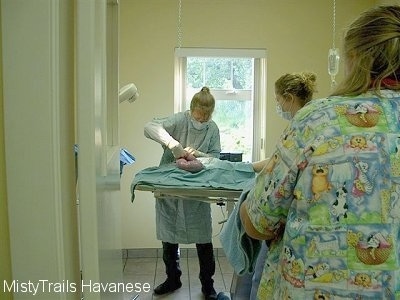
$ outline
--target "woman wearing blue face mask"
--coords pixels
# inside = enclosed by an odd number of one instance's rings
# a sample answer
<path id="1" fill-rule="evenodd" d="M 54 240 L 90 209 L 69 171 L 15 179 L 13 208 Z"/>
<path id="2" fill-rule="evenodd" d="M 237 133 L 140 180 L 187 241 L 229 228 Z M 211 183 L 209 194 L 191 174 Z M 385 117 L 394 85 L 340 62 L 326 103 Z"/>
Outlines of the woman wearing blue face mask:
<path id="1" fill-rule="evenodd" d="M 200 270 L 199 277 L 205 299 L 217 299 L 217 294 L 213 286 L 213 276 L 215 272 L 215 264 L 212 241 L 212 224 L 210 203 L 183 199 L 163 199 L 156 199 L 156 224 L 157 238 L 162 241 L 163 249 L 163 260 L 165 264 L 167 279 L 153 290 L 156 295 L 166 294 L 179 289 L 182 285 L 180 278 L 181 272 L 179 265 L 179 243 L 187 244 L 195 243 L 199 260 Z M 154 119 L 145 125 L 144 132 L 145 136 L 161 144 L 164 151 L 159 165 L 167 164 L 191 154 L 197 157 L 209 156 L 218 158 L 221 151 L 219 128 L 211 118 L 215 105 L 215 100 L 208 87 L 204 87 L 193 96 L 189 110 L 177 113 L 169 117 L 158 119 Z"/>
<path id="2" fill-rule="evenodd" d="M 295 113 L 307 103 L 311 100 L 316 86 L 316 75 L 311 72 L 304 72 L 300 73 L 295 73 L 282 75 L 275 83 L 276 105 L 276 110 L 279 115 L 283 118 L 287 120 L 291 120 Z"/>
<path id="3" fill-rule="evenodd" d="M 316 74 L 309 72 L 285 74 L 277 79 L 275 83 L 276 109 L 277 113 L 283 118 L 290 121 L 296 112 L 312 99 L 313 95 L 316 91 Z M 263 243 L 257 260 L 254 273 L 252 279 L 252 284 L 249 299 L 253 300 L 257 299 L 257 294 L 265 262 L 268 252 L 268 248 L 267 243 Z M 253 168 L 257 173 L 261 171 L 268 162 L 270 160 L 268 159 L 253 163 Z"/>

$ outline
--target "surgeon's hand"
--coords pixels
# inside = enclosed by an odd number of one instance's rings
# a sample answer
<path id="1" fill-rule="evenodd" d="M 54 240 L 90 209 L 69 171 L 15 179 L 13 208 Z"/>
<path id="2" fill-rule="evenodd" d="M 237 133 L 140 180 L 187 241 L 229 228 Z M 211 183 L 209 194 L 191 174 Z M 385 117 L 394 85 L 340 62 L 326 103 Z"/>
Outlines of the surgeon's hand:
<path id="1" fill-rule="evenodd" d="M 191 154 L 196 157 L 204 157 L 208 155 L 191 147 L 187 147 L 184 149 L 187 153 Z"/>
<path id="2" fill-rule="evenodd" d="M 181 144 L 179 144 L 177 145 L 171 149 L 171 150 L 173 154 L 176 159 L 184 157 L 188 154 L 187 153 L 183 148 Z"/>
<path id="3" fill-rule="evenodd" d="M 183 157 L 185 157 L 187 154 L 187 152 L 185 151 L 180 143 L 174 139 L 171 139 L 168 144 L 168 148 L 172 151 L 172 153 L 176 159 Z"/>

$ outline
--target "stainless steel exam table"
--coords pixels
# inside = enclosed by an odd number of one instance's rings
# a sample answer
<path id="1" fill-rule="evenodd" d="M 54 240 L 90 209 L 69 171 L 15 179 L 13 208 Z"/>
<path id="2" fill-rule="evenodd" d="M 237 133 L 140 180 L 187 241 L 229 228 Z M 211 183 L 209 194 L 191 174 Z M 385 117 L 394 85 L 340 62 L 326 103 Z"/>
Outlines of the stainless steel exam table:
<path id="1" fill-rule="evenodd" d="M 233 210 L 234 204 L 239 198 L 243 190 L 220 189 L 203 187 L 199 188 L 189 188 L 187 187 L 183 188 L 171 187 L 152 185 L 143 184 L 139 184 L 135 186 L 135 190 L 140 191 L 148 191 L 153 192 L 155 199 L 170 198 L 186 199 L 190 200 L 201 201 L 212 203 L 215 203 L 219 205 L 226 205 L 227 211 L 229 215 Z"/>
<path id="2" fill-rule="evenodd" d="M 235 204 L 238 200 L 243 190 L 219 189 L 201 187 L 203 188 L 183 188 L 159 186 L 144 184 L 137 184 L 134 190 L 141 191 L 148 191 L 153 193 L 156 199 L 169 198 L 179 198 L 197 201 L 203 201 L 211 203 L 215 203 L 218 205 L 225 205 L 229 216 L 233 210 Z M 230 295 L 232 300 L 248 300 L 249 298 L 251 286 L 251 275 L 239 276 L 235 273 L 232 278 L 230 289 Z"/>
<path id="3" fill-rule="evenodd" d="M 206 168 L 195 174 L 181 170 L 173 163 L 156 167 L 152 167 L 146 168 L 136 173 L 131 185 L 132 199 L 133 202 L 135 198 L 135 191 L 142 191 L 153 192 L 155 199 L 170 198 L 183 199 L 189 201 L 200 201 L 214 203 L 221 206 L 225 206 L 228 216 L 231 214 L 244 189 L 254 180 L 255 175 L 252 164 L 243 162 L 233 162 L 211 158 L 206 158 L 201 161 Z M 249 283 L 244 277 L 240 277 L 234 274 L 230 288 L 230 292 L 233 300 L 248 300 L 248 296 L 250 292 L 248 289 Z"/>

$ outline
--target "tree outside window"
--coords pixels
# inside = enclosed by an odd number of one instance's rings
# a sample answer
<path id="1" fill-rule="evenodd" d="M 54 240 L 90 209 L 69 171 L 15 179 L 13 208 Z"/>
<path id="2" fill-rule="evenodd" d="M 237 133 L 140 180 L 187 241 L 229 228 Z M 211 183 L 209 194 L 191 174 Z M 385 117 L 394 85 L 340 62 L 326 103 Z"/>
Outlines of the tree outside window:
<path id="1" fill-rule="evenodd" d="M 220 57 L 187 57 L 186 81 L 186 108 L 188 108 L 193 95 L 204 86 L 209 87 L 216 100 L 216 107 L 213 116 L 213 120 L 219 125 L 221 136 L 221 144 L 223 152 L 238 153 L 243 153 L 243 161 L 252 161 L 253 133 L 253 128 L 254 62 L 254 58 Z"/>

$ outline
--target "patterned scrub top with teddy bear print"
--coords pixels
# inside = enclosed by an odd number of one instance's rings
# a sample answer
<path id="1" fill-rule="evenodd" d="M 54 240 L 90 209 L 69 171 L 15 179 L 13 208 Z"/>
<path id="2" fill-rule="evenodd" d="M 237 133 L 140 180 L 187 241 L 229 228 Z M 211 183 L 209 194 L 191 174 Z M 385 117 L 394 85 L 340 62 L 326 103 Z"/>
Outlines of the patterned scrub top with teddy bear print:
<path id="1" fill-rule="evenodd" d="M 384 89 L 379 96 L 369 93 L 353 97 L 331 97 L 312 101 L 298 111 L 288 128 L 284 132 L 265 171 L 257 176 L 255 185 L 249 193 L 247 199 L 248 214 L 254 227 L 261 233 L 271 230 L 277 232 L 284 227 L 284 234 L 273 241 L 269 250 L 258 292 L 258 299 L 299 299 L 400 299 L 400 241 L 399 225 L 400 217 L 400 93 Z"/>

